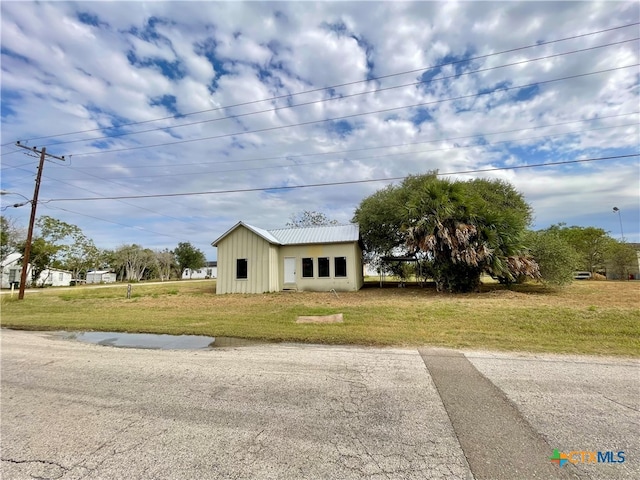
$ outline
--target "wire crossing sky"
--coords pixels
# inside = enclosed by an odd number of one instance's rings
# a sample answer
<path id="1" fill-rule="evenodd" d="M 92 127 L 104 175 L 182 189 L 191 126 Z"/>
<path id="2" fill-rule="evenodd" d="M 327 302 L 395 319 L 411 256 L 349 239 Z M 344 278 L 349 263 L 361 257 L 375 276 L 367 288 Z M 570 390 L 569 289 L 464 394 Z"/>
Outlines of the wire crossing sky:
<path id="1" fill-rule="evenodd" d="M 3 2 L 0 6 L 3 74 L 1 80 L 1 189 L 17 194 L 1 196 L 3 213 L 26 225 L 28 207 L 10 207 L 32 196 L 37 160 L 15 146 L 16 141 L 67 158 L 65 163 L 46 162 L 38 211 L 78 226 L 103 249 L 134 243 L 153 249 L 173 248 L 181 241 L 190 241 L 214 260 L 217 254 L 209 243 L 240 219 L 268 229 L 285 226 L 290 216 L 304 210 L 320 211 L 342 223 L 349 222 L 358 203 L 381 187 L 410 175 L 434 171 L 455 178 L 499 178 L 510 182 L 524 194 L 536 213 L 532 229 L 559 223 L 601 227 L 619 238 L 618 207 L 627 240 L 640 242 L 640 184 L 638 86 L 640 5 L 636 2 L 574 2 L 381 2 L 281 3 L 191 2 Z"/>

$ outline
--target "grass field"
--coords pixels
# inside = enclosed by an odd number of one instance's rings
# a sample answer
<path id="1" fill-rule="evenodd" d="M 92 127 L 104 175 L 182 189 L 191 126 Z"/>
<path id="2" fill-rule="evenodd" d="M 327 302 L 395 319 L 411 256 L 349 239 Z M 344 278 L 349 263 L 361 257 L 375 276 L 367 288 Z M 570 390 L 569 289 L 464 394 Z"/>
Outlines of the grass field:
<path id="1" fill-rule="evenodd" d="M 158 285 L 134 284 L 131 299 L 126 298 L 126 284 L 103 288 L 47 289 L 34 293 L 28 293 L 23 301 L 2 295 L 1 323 L 3 327 L 34 330 L 107 331 L 208 335 L 307 343 L 409 346 L 434 345 L 460 348 L 631 356 L 640 357 L 640 282 L 577 282 L 563 289 L 553 290 L 534 285 L 519 286 L 516 290 L 508 290 L 498 285 L 486 285 L 481 293 L 452 295 L 438 293 L 430 288 L 378 288 L 371 285 L 358 292 L 338 293 L 287 292 L 256 295 L 215 295 L 215 280 L 178 282 Z M 323 315 L 343 312 L 345 321 L 341 324 L 295 324 L 298 315 Z"/>

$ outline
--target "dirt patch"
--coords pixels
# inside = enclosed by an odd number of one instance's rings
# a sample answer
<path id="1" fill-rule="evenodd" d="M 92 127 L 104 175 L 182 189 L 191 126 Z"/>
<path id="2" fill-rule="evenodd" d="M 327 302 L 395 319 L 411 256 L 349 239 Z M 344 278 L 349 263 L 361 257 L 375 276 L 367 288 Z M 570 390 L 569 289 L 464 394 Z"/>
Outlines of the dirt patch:
<path id="1" fill-rule="evenodd" d="M 297 323 L 343 323 L 343 313 L 338 314 L 319 316 L 298 316 L 296 322 Z"/>

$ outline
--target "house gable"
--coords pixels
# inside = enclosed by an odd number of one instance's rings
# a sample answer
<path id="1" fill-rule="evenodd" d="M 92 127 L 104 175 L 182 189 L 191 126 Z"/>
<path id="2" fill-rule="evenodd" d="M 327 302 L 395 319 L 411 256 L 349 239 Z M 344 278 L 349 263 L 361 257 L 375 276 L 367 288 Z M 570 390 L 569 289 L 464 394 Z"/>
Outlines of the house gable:
<path id="1" fill-rule="evenodd" d="M 240 222 L 213 243 L 218 247 L 218 270 L 217 293 L 258 293 L 277 290 L 278 283 L 277 258 L 277 245 L 273 244 L 269 234 L 265 239 L 264 231 L 257 232 L 242 222 Z"/>

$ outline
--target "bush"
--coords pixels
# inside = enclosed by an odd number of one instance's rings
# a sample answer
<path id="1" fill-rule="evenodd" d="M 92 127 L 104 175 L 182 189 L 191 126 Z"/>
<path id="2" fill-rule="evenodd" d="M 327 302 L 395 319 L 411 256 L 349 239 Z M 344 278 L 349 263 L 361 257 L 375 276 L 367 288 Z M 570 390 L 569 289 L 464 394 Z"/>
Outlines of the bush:
<path id="1" fill-rule="evenodd" d="M 526 236 L 525 241 L 532 255 L 538 264 L 543 282 L 556 285 L 564 285 L 572 282 L 574 271 L 579 260 L 578 255 L 574 248 L 557 233 L 559 232 L 552 230 L 542 230 L 534 232 L 528 232 Z"/>

